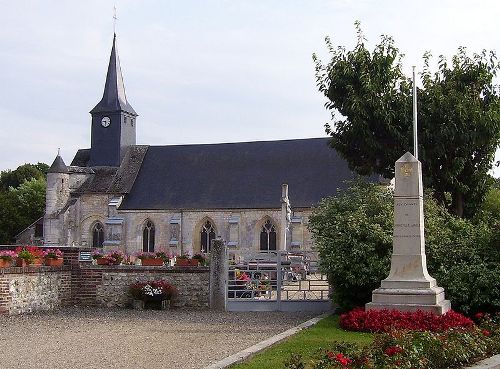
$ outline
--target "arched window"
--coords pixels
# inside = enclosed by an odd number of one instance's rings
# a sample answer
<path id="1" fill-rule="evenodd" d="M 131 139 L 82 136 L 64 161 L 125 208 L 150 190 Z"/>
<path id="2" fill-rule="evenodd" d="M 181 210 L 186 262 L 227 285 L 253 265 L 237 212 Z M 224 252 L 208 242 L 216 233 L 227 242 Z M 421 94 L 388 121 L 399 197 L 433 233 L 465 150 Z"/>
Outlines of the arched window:
<path id="1" fill-rule="evenodd" d="M 104 239 L 104 230 L 103 226 L 100 222 L 96 222 L 92 229 L 92 247 L 97 248 L 101 248 L 103 247 Z"/>
<path id="2" fill-rule="evenodd" d="M 210 251 L 211 241 L 215 239 L 216 235 L 215 230 L 215 228 L 211 222 L 207 220 L 205 224 L 202 226 L 201 235 L 201 246 L 200 250 L 205 253 L 209 253 Z"/>
<path id="3" fill-rule="evenodd" d="M 149 220 L 145 223 L 145 225 L 143 231 L 143 251 L 146 252 L 152 252 L 154 251 L 155 239 L 155 228 L 153 223 Z"/>
<path id="4" fill-rule="evenodd" d="M 271 222 L 270 220 L 267 220 L 263 226 L 261 230 L 260 237 L 260 250 L 266 251 L 271 250 L 276 250 L 276 231 L 275 227 Z"/>

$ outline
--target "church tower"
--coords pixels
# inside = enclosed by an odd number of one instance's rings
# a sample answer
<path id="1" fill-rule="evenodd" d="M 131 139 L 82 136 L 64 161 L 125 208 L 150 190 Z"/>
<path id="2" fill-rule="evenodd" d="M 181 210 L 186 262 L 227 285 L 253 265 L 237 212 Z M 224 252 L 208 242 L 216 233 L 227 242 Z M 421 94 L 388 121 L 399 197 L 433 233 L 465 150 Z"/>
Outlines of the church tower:
<path id="1" fill-rule="evenodd" d="M 101 100 L 90 112 L 92 119 L 91 135 L 90 166 L 119 166 L 125 152 L 128 147 L 136 144 L 136 120 L 137 114 L 127 101 L 123 79 L 118 55 L 116 49 L 116 34 L 114 34 L 113 43 L 107 73 L 103 96 Z"/>

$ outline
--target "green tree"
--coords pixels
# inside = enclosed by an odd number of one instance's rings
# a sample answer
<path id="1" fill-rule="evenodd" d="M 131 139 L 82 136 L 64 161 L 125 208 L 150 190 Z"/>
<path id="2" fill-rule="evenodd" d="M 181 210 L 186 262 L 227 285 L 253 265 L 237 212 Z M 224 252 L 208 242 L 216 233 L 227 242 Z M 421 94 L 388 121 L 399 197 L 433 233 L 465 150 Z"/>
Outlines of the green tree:
<path id="1" fill-rule="evenodd" d="M 483 53 L 469 57 L 461 47 L 449 66 L 444 56 L 439 58 L 438 71 L 432 75 L 429 68 L 430 54 L 424 55 L 425 68 L 422 74 L 423 87 L 419 91 L 419 158 L 423 164 L 424 183 L 433 188 L 436 199 L 449 207 L 450 211 L 459 216 L 471 216 L 483 199 L 488 187 L 488 171 L 492 167 L 495 151 L 500 145 L 500 96 L 498 88 L 491 82 L 500 68 L 494 53 Z M 332 124 L 325 124 L 327 133 L 331 135 L 331 145 L 348 161 L 350 168 L 361 174 L 377 173 L 389 178 L 394 176 L 394 163 L 405 151 L 412 151 L 412 99 L 411 92 L 412 82 L 403 74 L 401 64 L 402 56 L 390 36 L 383 36 L 372 52 L 367 49 L 360 25 L 356 22 L 357 44 L 351 52 L 342 47 L 335 47 L 327 37 L 326 43 L 332 59 L 325 65 L 314 55 L 317 87 L 328 99 L 324 106 L 332 112 Z M 451 202 L 447 203 L 447 193 L 451 198 Z"/>
<path id="2" fill-rule="evenodd" d="M 0 213 L 0 243 L 10 243 L 14 241 L 14 236 L 35 221 L 43 215 L 45 207 L 45 199 L 46 185 L 45 174 L 48 169 L 47 164 L 39 163 L 35 165 L 29 164 L 22 165 L 14 171 L 3 171 L 0 176 L 0 209 L 3 209 Z"/>
<path id="3" fill-rule="evenodd" d="M 29 180 L 33 178 L 44 178 L 49 168 L 48 164 L 42 163 L 35 164 L 25 164 L 20 166 L 16 169 L 12 171 L 10 170 L 2 171 L 0 174 L 0 191 L 7 191 L 11 187 L 16 188 L 21 185 L 24 181 Z"/>

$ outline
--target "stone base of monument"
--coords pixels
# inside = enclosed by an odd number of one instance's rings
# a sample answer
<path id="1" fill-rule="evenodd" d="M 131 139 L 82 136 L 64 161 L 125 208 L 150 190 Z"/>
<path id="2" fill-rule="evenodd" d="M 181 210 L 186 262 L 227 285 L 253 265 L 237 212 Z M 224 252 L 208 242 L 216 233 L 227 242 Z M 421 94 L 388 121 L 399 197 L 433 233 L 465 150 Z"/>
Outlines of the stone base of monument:
<path id="1" fill-rule="evenodd" d="M 372 291 L 372 302 L 366 304 L 366 310 L 380 310 L 384 309 L 404 311 L 415 311 L 419 310 L 431 312 L 441 315 L 450 310 L 451 306 L 450 301 L 445 299 L 444 288 L 436 286 L 435 280 L 431 281 L 393 281 L 383 280 L 380 288 Z M 427 284 L 428 286 L 422 286 L 422 284 Z M 420 284 L 421 287 L 415 287 Z"/>

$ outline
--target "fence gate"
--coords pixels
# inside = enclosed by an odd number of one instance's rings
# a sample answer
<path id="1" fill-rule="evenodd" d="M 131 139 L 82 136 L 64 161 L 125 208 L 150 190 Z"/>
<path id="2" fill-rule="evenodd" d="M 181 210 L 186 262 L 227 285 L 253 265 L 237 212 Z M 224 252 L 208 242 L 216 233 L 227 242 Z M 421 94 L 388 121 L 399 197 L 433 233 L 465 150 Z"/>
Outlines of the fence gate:
<path id="1" fill-rule="evenodd" d="M 247 252 L 229 250 L 228 255 L 228 275 L 226 291 L 226 311 L 305 311 L 322 312 L 331 310 L 332 305 L 329 296 L 329 286 L 325 275 L 320 273 L 318 267 L 318 253 L 313 251 L 292 251 Z"/>

